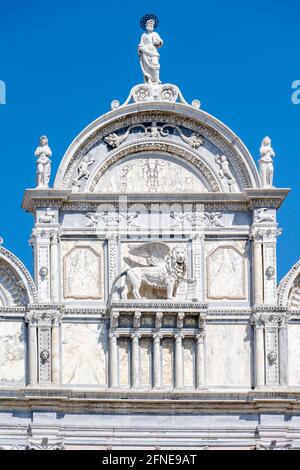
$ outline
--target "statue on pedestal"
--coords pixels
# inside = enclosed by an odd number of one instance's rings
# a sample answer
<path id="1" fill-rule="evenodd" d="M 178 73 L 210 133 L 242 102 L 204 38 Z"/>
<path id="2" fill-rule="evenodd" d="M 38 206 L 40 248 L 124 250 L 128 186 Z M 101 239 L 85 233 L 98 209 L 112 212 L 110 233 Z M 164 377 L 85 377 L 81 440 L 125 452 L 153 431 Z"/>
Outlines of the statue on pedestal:
<path id="1" fill-rule="evenodd" d="M 34 153 L 37 158 L 36 177 L 36 182 L 37 188 L 48 188 L 49 184 L 51 169 L 51 162 L 50 157 L 52 156 L 52 152 L 48 144 L 48 138 L 45 136 L 41 136 L 39 141 L 39 145 Z"/>
<path id="2" fill-rule="evenodd" d="M 274 151 L 271 145 L 271 140 L 269 137 L 265 137 L 262 142 L 260 149 L 260 155 L 259 166 L 260 172 L 261 184 L 263 188 L 273 188 L 273 178 L 274 170 L 273 157 L 275 157 Z"/>
<path id="3" fill-rule="evenodd" d="M 158 33 L 154 31 L 158 24 L 158 20 L 156 16 L 151 14 L 148 14 L 143 16 L 140 23 L 143 30 L 145 30 L 141 37 L 140 43 L 138 47 L 138 52 L 145 83 L 150 83 L 160 84 L 159 73 L 160 68 L 159 59 L 160 56 L 157 49 L 163 45 L 163 42 Z"/>

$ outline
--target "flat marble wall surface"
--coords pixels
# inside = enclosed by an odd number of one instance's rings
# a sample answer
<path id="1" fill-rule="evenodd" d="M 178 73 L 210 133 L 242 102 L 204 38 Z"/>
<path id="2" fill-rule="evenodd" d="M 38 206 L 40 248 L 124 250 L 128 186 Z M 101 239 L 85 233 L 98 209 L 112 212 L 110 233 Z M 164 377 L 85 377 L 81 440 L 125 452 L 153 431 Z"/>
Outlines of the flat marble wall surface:
<path id="1" fill-rule="evenodd" d="M 247 324 L 222 323 L 216 324 L 207 324 L 206 335 L 206 377 L 208 386 L 231 386 L 235 387 L 240 386 L 251 388 L 251 353 L 250 326 Z"/>
<path id="2" fill-rule="evenodd" d="M 289 324 L 288 331 L 288 381 L 289 385 L 294 386 L 300 386 L 300 324 Z"/>
<path id="3" fill-rule="evenodd" d="M 17 321 L 0 321 L 0 383 L 25 383 L 25 327 L 23 322 Z"/>
<path id="4" fill-rule="evenodd" d="M 107 370 L 108 356 L 107 331 L 105 323 L 70 323 L 64 322 L 62 326 L 62 380 L 63 384 L 91 385 L 101 385 L 106 386 L 108 382 L 107 378 L 108 374 Z"/>

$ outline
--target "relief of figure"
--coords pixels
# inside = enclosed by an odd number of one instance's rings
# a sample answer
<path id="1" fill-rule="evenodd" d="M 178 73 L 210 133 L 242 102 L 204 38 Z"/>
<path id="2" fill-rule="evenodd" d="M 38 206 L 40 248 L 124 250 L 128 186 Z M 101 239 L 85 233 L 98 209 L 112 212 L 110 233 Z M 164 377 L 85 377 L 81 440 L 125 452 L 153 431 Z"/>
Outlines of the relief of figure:
<path id="1" fill-rule="evenodd" d="M 260 149 L 260 155 L 259 166 L 260 172 L 261 184 L 263 188 L 273 188 L 273 180 L 274 168 L 273 159 L 275 155 L 274 151 L 271 145 L 271 140 L 269 137 L 265 137 L 262 142 Z"/>
<path id="2" fill-rule="evenodd" d="M 48 138 L 45 136 L 41 136 L 39 142 L 39 146 L 36 148 L 35 155 L 37 157 L 36 180 L 36 188 L 48 188 L 49 184 L 51 169 L 51 162 L 50 158 L 52 155 L 51 149 L 48 145 Z"/>
<path id="3" fill-rule="evenodd" d="M 159 58 L 160 56 L 157 49 L 163 45 L 163 42 L 158 33 L 154 31 L 158 24 L 158 20 L 155 15 L 149 14 L 151 15 L 146 15 L 142 18 L 140 23 L 143 30 L 145 30 L 141 37 L 140 43 L 138 47 L 138 52 L 145 83 L 153 83 L 160 84 L 159 73 L 160 69 Z"/>
<path id="4" fill-rule="evenodd" d="M 119 275 L 116 279 L 114 285 L 122 276 L 126 275 L 126 283 L 122 295 L 123 298 L 128 298 L 128 294 L 132 294 L 135 299 L 141 299 L 140 288 L 146 286 L 165 290 L 167 299 L 174 299 L 176 295 L 176 290 L 180 283 L 185 282 L 193 284 L 195 280 L 186 278 L 187 268 L 187 255 L 185 247 L 178 245 L 170 249 L 170 247 L 164 243 L 160 242 L 149 242 L 130 249 L 128 254 L 138 257 L 146 258 L 146 265 L 143 265 L 133 259 L 129 258 L 125 259 L 126 263 L 133 266 Z"/>
<path id="5" fill-rule="evenodd" d="M 219 156 L 219 154 L 216 158 L 216 162 L 219 166 L 220 168 L 219 173 L 221 177 L 222 178 L 226 177 L 228 184 L 230 193 L 231 192 L 236 192 L 236 181 L 232 174 L 230 169 L 228 160 L 226 156 L 224 155 Z"/>

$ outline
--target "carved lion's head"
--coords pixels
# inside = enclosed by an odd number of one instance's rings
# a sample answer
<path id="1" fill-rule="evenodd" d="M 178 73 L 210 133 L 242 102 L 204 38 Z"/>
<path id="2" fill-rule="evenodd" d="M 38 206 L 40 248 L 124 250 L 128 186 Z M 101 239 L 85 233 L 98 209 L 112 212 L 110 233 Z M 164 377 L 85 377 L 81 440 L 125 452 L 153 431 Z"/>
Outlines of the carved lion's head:
<path id="1" fill-rule="evenodd" d="M 174 263 L 182 265 L 185 264 L 186 264 L 186 250 L 184 246 L 178 245 L 172 249 L 171 255 Z"/>

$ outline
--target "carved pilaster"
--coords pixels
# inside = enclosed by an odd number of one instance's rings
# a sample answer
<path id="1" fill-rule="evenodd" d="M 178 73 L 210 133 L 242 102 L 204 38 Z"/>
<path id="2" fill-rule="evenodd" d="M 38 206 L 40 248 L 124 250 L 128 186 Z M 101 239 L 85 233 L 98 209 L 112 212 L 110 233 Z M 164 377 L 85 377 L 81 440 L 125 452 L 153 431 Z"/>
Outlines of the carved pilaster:
<path id="1" fill-rule="evenodd" d="M 115 287 L 114 282 L 117 276 L 118 272 L 118 262 L 119 240 L 119 236 L 118 234 L 113 232 L 114 233 L 109 233 L 106 237 L 108 241 L 108 249 L 109 271 L 109 291 L 111 294 L 113 299 L 114 297 L 115 292 L 112 292 L 112 288 Z"/>
<path id="2" fill-rule="evenodd" d="M 205 274 L 204 251 L 204 225 L 200 230 L 200 232 L 195 233 L 191 235 L 192 241 L 192 276 L 195 280 L 195 285 L 193 285 L 194 295 L 189 295 L 188 298 L 196 298 L 200 302 L 205 302 Z"/>
<path id="3" fill-rule="evenodd" d="M 51 297 L 50 292 L 50 237 L 51 233 L 49 230 L 41 229 L 34 229 L 32 235 L 33 242 L 34 246 L 34 264 L 35 280 L 38 291 L 38 297 L 40 302 L 49 302 Z"/>
<path id="4" fill-rule="evenodd" d="M 252 226 L 250 237 L 253 241 L 253 261 L 254 283 L 254 300 L 256 305 L 260 305 L 264 304 L 269 305 L 277 305 L 277 280 L 276 267 L 277 263 L 276 258 L 276 250 L 277 238 L 281 231 L 281 230 L 277 228 L 277 224 L 271 224 L 263 225 L 256 223 Z"/>
<path id="5" fill-rule="evenodd" d="M 51 300 L 55 303 L 59 302 L 59 266 L 58 249 L 59 237 L 58 230 L 56 230 L 51 232 L 50 251 L 50 270 L 51 292 Z"/>

